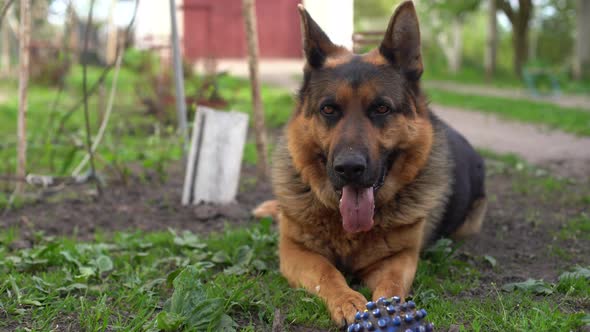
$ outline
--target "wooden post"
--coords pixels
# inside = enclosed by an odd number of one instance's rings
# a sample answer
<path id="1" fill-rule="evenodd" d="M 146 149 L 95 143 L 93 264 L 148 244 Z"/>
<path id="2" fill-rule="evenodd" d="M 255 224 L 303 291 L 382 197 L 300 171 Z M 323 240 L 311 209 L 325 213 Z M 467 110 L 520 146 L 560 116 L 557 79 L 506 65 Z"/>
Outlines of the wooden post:
<path id="1" fill-rule="evenodd" d="M 117 54 L 117 48 L 118 32 L 117 27 L 114 23 L 113 17 L 115 8 L 117 4 L 117 0 L 112 0 L 110 5 L 109 12 L 107 19 L 107 39 L 105 51 L 105 59 L 107 64 L 111 65 L 115 63 Z"/>
<path id="2" fill-rule="evenodd" d="M 173 55 L 173 65 L 175 81 L 177 114 L 178 118 L 178 128 L 182 136 L 184 144 L 184 152 L 188 147 L 188 137 L 187 120 L 186 101 L 184 87 L 184 79 L 182 67 L 182 60 L 178 32 L 175 0 L 170 0 L 169 3 L 170 7 L 171 29 L 171 40 Z"/>
<path id="3" fill-rule="evenodd" d="M 3 18 L 0 20 L 1 40 L 2 52 L 0 56 L 0 75 L 5 76 L 9 76 L 11 72 L 11 40 L 10 27 L 7 19 Z M 0 15 L 6 16 L 11 15 L 13 8 L 9 0 L 4 6 L 3 11 Z"/>
<path id="4" fill-rule="evenodd" d="M 248 115 L 240 112 L 216 111 L 206 107 L 199 106 L 195 116 L 186 170 L 182 199 L 183 205 L 205 202 L 226 204 L 234 201 L 238 189 L 242 159 L 248 125 Z"/>
<path id="5" fill-rule="evenodd" d="M 260 92 L 261 88 L 259 78 L 258 60 L 259 56 L 256 17 L 254 0 L 243 0 L 243 12 L 248 49 L 249 69 L 252 97 L 253 112 L 257 154 L 257 172 L 259 181 L 268 178 L 267 145 L 267 139 L 265 126 L 264 113 Z"/>
<path id="6" fill-rule="evenodd" d="M 17 164 L 17 178 L 24 178 L 26 175 L 26 152 L 27 148 L 26 133 L 27 96 L 29 75 L 30 27 L 30 0 L 21 0 L 19 39 L 20 43 L 19 58 L 19 75 L 18 106 L 17 133 L 18 141 Z M 24 189 L 24 183 L 20 181 L 16 185 L 16 195 L 22 194 Z"/>

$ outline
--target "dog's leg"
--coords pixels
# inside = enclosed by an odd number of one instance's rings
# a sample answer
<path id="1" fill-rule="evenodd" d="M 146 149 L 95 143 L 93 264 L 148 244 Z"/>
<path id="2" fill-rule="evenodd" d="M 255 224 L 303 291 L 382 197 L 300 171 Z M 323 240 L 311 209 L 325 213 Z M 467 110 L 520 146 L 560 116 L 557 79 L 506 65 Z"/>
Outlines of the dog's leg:
<path id="1" fill-rule="evenodd" d="M 281 235 L 279 247 L 280 267 L 282 273 L 292 286 L 297 287 L 302 287 L 323 299 L 327 305 L 333 320 L 338 324 L 345 325 L 354 321 L 354 316 L 357 311 L 362 311 L 367 301 L 363 295 L 353 290 L 348 286 L 344 277 L 326 257 L 305 248 L 295 242 L 288 237 Z"/>
<path id="2" fill-rule="evenodd" d="M 254 209 L 251 212 L 254 217 L 259 218 L 271 217 L 276 220 L 278 218 L 279 210 L 279 205 L 278 200 L 267 200 L 259 205 Z"/>
<path id="3" fill-rule="evenodd" d="M 406 249 L 390 257 L 378 262 L 366 269 L 363 275 L 363 280 L 373 292 L 372 299 L 376 300 L 381 297 L 399 296 L 403 299 L 407 296 L 412 285 L 416 271 L 419 257 L 419 250 L 417 249 Z"/>
<path id="4" fill-rule="evenodd" d="M 468 214 L 462 226 L 450 236 L 454 240 L 460 240 L 473 235 L 477 234 L 481 229 L 487 208 L 487 200 L 485 197 L 479 199 L 472 204 L 471 209 Z"/>

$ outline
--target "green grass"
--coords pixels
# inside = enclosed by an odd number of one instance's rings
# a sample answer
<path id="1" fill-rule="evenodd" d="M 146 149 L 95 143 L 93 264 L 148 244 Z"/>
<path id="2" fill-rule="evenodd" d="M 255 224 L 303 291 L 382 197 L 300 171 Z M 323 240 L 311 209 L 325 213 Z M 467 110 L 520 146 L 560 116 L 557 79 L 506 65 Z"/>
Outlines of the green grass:
<path id="1" fill-rule="evenodd" d="M 279 276 L 275 251 L 277 238 L 270 221 L 263 221 L 250 227 L 231 230 L 205 238 L 186 232 L 178 235 L 174 231 L 159 233 L 119 233 L 114 236 L 98 235 L 93 242 L 79 242 L 66 238 L 48 238 L 39 234 L 32 248 L 16 250 L 7 249 L 19 235 L 13 230 L 2 231 L 0 238 L 0 272 L 3 276 L 0 288 L 0 329 L 11 328 L 41 330 L 49 330 L 57 325 L 70 326 L 75 330 L 102 331 L 108 329 L 131 330 L 156 330 L 162 320 L 179 315 L 183 318 L 172 330 L 197 317 L 200 322 L 208 322 L 202 330 L 217 331 L 225 316 L 229 317 L 232 325 L 239 324 L 240 328 L 253 331 L 267 330 L 272 323 L 276 308 L 280 308 L 288 323 L 330 327 L 329 317 L 323 304 L 303 291 L 290 288 L 283 278 Z M 181 281 L 178 276 L 183 274 L 189 277 L 188 281 Z"/>
<path id="2" fill-rule="evenodd" d="M 97 163 L 99 171 L 106 170 L 118 176 L 128 176 L 137 165 L 148 171 L 154 171 L 160 176 L 164 178 L 166 166 L 172 161 L 179 160 L 182 155 L 182 145 L 174 126 L 175 120 L 170 123 L 163 123 L 151 116 L 147 116 L 135 90 L 148 90 L 146 79 L 131 70 L 123 68 L 120 73 L 116 98 L 111 119 L 104 138 L 97 152 Z M 66 87 L 54 111 L 52 107 L 58 92 L 56 88 L 34 85 L 29 89 L 29 105 L 27 117 L 28 173 L 49 174 L 58 176 L 69 175 L 86 153 L 84 123 L 82 107 L 78 107 L 71 115 L 68 111 L 81 97 L 82 76 L 80 67 L 74 67 L 66 79 Z M 14 174 L 16 166 L 16 143 L 17 107 L 16 82 L 6 82 L 0 83 L 0 93 L 8 97 L 7 101 L 0 106 L 0 158 L 4 161 L 0 166 L 0 174 Z M 267 126 L 272 129 L 283 125 L 288 119 L 294 106 L 294 101 L 290 93 L 282 88 L 263 87 L 262 94 Z M 222 76 L 218 83 L 222 96 L 229 101 L 228 109 L 251 113 L 251 99 L 248 81 L 228 76 Z M 96 133 L 99 125 L 98 111 L 99 101 L 96 95 L 89 99 L 90 122 L 93 133 Z M 90 67 L 88 71 L 88 81 L 90 87 L 98 78 L 103 69 Z M 1 193 L 11 191 L 11 185 L 0 183 L 0 206 L 7 196 Z M 186 82 L 188 88 L 198 85 L 200 77 L 193 77 Z M 246 156 L 248 162 L 255 162 L 256 158 L 247 146 Z M 112 72 L 106 77 L 105 86 L 108 92 L 113 78 Z M 169 111 L 173 120 L 176 112 L 172 107 Z M 195 91 L 188 89 L 187 94 Z"/>
<path id="3" fill-rule="evenodd" d="M 437 89 L 428 89 L 427 94 L 432 102 L 442 105 L 458 107 L 487 113 L 496 114 L 505 119 L 537 124 L 544 125 L 549 127 L 578 135 L 590 136 L 590 112 L 579 109 L 573 108 L 562 107 L 547 103 L 533 101 L 483 96 L 472 95 L 450 92 Z"/>
<path id="4" fill-rule="evenodd" d="M 572 240 L 581 239 L 590 240 L 590 216 L 584 213 L 568 221 L 559 232 L 560 238 L 565 239 Z"/>
<path id="5" fill-rule="evenodd" d="M 63 92 L 55 110 L 51 107 L 58 92 L 56 88 L 50 88 L 42 86 L 32 86 L 29 91 L 29 101 L 27 117 L 28 172 L 57 175 L 68 175 L 85 155 L 85 140 L 84 121 L 82 107 L 78 107 L 70 116 L 68 110 L 76 104 L 82 95 L 80 90 L 81 78 L 80 68 L 75 66 L 66 80 L 68 88 Z M 136 74 L 123 69 L 120 74 L 117 93 L 114 104 L 112 117 L 102 143 L 97 151 L 98 168 L 102 169 L 109 167 L 115 168 L 119 173 L 126 173 L 128 165 L 135 164 L 162 172 L 167 161 L 179 159 L 181 155 L 181 145 L 172 127 L 158 122 L 153 118 L 146 117 L 134 93 Z M 0 157 L 5 161 L 0 167 L 0 174 L 10 174 L 14 172 L 16 161 L 16 126 L 17 100 L 15 94 L 10 94 L 7 102 L 0 105 L 0 137 L 3 147 L 0 151 Z M 89 108 L 91 128 L 95 134 L 99 126 L 98 96 L 89 98 Z M 102 69 L 89 67 L 89 86 L 97 79 Z M 8 94 L 16 86 L 7 84 L 0 89 L 4 94 Z M 107 91 L 113 76 L 112 72 L 106 79 Z"/>
<path id="6" fill-rule="evenodd" d="M 20 236 L 13 228 L 0 232 L 0 272 L 4 277 L 0 285 L 0 329 L 31 330 L 50 330 L 58 325 L 73 330 L 101 331 L 106 330 L 145 331 L 217 331 L 221 330 L 270 331 L 275 313 L 280 312 L 287 327 L 295 325 L 335 330 L 325 306 L 318 298 L 299 289 L 290 288 L 278 272 L 278 262 L 276 254 L 277 235 L 269 220 L 263 220 L 248 227 L 233 229 L 206 237 L 201 237 L 190 232 L 118 233 L 113 236 L 98 233 L 94 241 L 78 242 L 73 239 L 47 237 L 36 233 L 32 248 L 10 249 Z M 546 284 L 550 294 L 540 298 L 524 286 L 521 290 L 508 292 L 498 290 L 496 286 L 488 287 L 489 293 L 474 298 L 466 295 L 471 290 L 484 286 L 476 269 L 455 255 L 456 245 L 444 239 L 425 253 L 417 271 L 414 299 L 429 311 L 429 319 L 442 328 L 459 325 L 462 331 L 488 331 L 573 330 L 582 326 L 585 315 L 575 304 L 588 303 L 590 287 L 585 279 L 588 270 L 579 267 L 568 274 L 564 273 L 555 285 Z M 361 292 L 369 296 L 369 290 L 362 286 Z"/>
<path id="7" fill-rule="evenodd" d="M 493 78 L 487 80 L 485 72 L 480 63 L 475 64 L 471 63 L 464 63 L 461 69 L 456 73 L 452 73 L 448 71 L 448 67 L 444 60 L 442 54 L 431 54 L 424 57 L 426 59 L 424 76 L 422 77 L 424 81 L 432 80 L 457 82 L 463 84 L 472 84 L 484 86 L 491 86 L 499 88 L 516 88 L 525 89 L 526 87 L 523 81 L 514 74 L 511 69 L 503 68 L 498 68 Z M 568 76 L 563 74 L 555 76 L 559 84 L 559 88 L 563 92 L 575 94 L 585 94 L 590 93 L 590 80 L 575 81 Z"/>
<path id="8" fill-rule="evenodd" d="M 285 89 L 266 85 L 263 85 L 261 93 L 265 117 L 265 123 L 268 128 L 276 128 L 280 127 L 286 123 L 294 110 L 295 105 L 294 101 L 294 97 L 290 92 Z M 222 76 L 219 81 L 219 88 L 223 97 L 228 100 L 230 104 L 229 108 L 250 114 L 250 120 L 253 121 L 252 112 L 251 93 L 249 84 L 247 80 L 228 76 Z"/>

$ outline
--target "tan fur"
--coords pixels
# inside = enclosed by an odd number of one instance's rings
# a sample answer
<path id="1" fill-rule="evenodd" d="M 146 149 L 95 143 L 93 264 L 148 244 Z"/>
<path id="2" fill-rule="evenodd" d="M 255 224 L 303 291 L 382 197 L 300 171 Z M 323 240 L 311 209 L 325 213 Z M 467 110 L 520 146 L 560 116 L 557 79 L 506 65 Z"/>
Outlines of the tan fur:
<path id="1" fill-rule="evenodd" d="M 265 218 L 267 217 L 278 218 L 279 212 L 279 205 L 277 200 L 269 200 L 260 204 L 254 209 L 251 212 L 254 217 L 259 218 Z"/>
<path id="2" fill-rule="evenodd" d="M 486 210 L 487 210 L 487 198 L 481 198 L 473 203 L 473 205 L 464 223 L 457 231 L 452 234 L 451 238 L 454 240 L 460 240 L 470 236 L 478 234 L 480 232 L 483 222 Z"/>
<path id="3" fill-rule="evenodd" d="M 328 58 L 324 64 L 325 69 L 326 68 L 333 68 L 337 66 L 345 63 L 349 61 L 352 55 L 351 53 L 346 50 L 342 50 L 344 51 L 340 51 L 339 55 Z"/>
<path id="4" fill-rule="evenodd" d="M 369 52 L 363 56 L 362 61 L 367 62 L 377 66 L 383 65 L 387 65 L 388 63 L 386 59 L 379 53 L 377 49 L 374 49 Z"/>

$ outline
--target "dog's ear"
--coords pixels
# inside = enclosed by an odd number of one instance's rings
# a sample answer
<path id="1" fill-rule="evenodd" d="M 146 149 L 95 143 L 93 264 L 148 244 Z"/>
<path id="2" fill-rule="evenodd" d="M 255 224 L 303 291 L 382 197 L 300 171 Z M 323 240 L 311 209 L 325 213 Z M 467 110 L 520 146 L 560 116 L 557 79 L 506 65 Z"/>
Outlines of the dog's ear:
<path id="1" fill-rule="evenodd" d="M 321 68 L 328 56 L 337 52 L 342 48 L 332 43 L 328 36 L 326 34 L 312 18 L 301 3 L 298 6 L 301 22 L 303 42 L 303 48 L 307 62 L 311 67 L 316 69 Z"/>
<path id="2" fill-rule="evenodd" d="M 421 46 L 419 24 L 415 8 L 412 1 L 405 1 L 397 7 L 391 18 L 383 40 L 379 48 L 380 53 L 384 57 L 393 65 L 399 67 L 409 80 L 418 80 L 423 72 L 423 67 L 421 53 Z"/>

